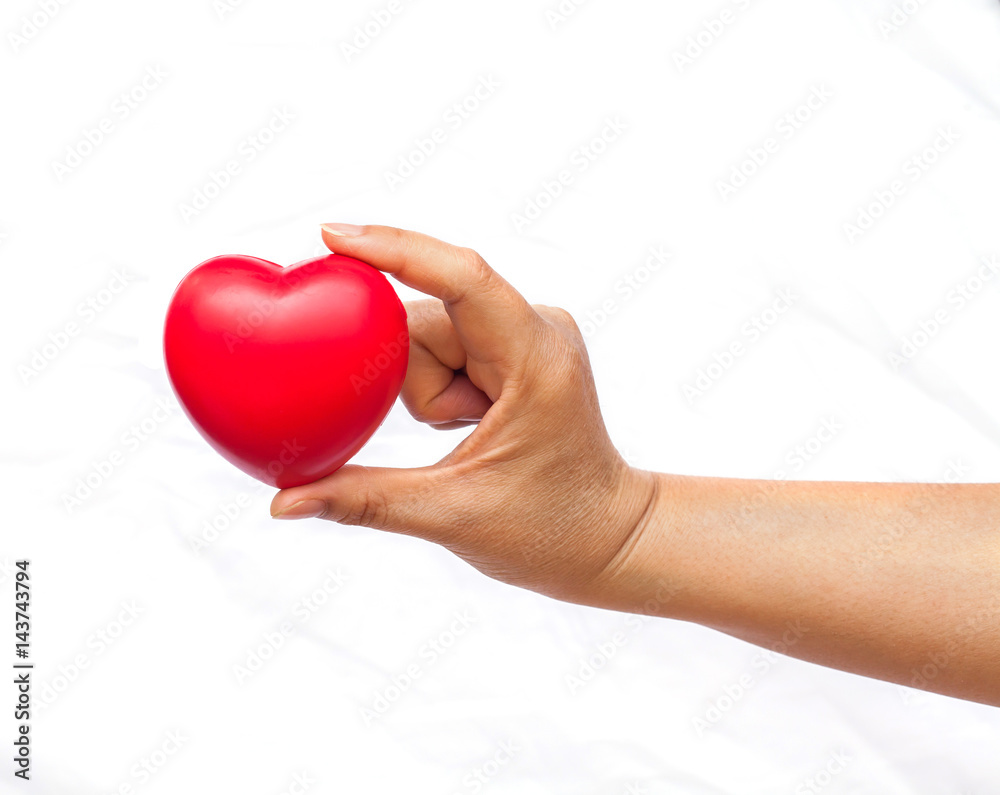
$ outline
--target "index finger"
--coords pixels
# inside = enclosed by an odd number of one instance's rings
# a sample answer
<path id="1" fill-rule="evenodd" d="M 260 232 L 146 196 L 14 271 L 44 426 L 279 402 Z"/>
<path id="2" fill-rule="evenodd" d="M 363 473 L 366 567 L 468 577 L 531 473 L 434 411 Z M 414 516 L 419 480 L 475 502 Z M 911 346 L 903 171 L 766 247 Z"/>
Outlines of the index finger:
<path id="1" fill-rule="evenodd" d="M 368 225 L 325 224 L 321 226 L 324 243 L 335 253 L 355 257 L 393 276 L 405 285 L 442 300 L 462 343 L 470 357 L 483 363 L 517 362 L 530 346 L 532 331 L 539 318 L 525 299 L 473 250 L 451 245 L 428 235 L 386 226 Z"/>

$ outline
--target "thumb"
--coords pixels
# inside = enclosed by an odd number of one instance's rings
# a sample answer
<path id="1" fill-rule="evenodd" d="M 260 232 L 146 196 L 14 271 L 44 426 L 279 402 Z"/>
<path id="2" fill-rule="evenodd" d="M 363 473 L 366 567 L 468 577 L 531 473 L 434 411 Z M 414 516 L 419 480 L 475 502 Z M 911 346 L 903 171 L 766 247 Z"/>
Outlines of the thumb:
<path id="1" fill-rule="evenodd" d="M 442 482 L 442 469 L 434 467 L 407 469 L 369 467 L 356 465 L 347 465 L 328 476 L 311 484 L 279 491 L 271 501 L 271 516 L 276 519 L 320 518 L 343 524 L 364 526 L 428 538 L 440 534 L 444 516 L 443 496 L 449 493 Z"/>

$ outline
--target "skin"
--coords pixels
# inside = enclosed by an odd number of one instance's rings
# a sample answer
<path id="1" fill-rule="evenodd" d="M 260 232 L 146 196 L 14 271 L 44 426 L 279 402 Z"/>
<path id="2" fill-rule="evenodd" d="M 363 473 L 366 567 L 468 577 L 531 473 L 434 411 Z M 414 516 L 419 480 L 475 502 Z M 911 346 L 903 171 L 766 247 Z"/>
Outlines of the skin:
<path id="1" fill-rule="evenodd" d="M 323 225 L 323 240 L 333 252 L 358 258 L 433 298 L 406 304 L 412 348 L 401 398 L 414 418 L 443 430 L 475 424 L 475 430 L 439 463 L 411 470 L 348 465 L 316 483 L 281 491 L 272 499 L 271 514 L 280 519 L 318 518 L 417 536 L 442 545 L 488 576 L 565 601 L 700 623 L 758 645 L 834 668 L 1000 707 L 1000 487 L 996 484 L 930 484 L 772 481 L 680 476 L 631 468 L 615 450 L 604 424 L 584 340 L 570 313 L 558 308 L 530 304 L 476 253 L 418 233 L 380 226 Z"/>

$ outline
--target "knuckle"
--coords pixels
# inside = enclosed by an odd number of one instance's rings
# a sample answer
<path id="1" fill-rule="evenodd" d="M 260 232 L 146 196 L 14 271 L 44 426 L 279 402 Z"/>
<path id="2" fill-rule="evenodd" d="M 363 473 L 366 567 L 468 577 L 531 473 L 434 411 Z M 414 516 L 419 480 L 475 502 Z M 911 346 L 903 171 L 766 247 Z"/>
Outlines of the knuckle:
<path id="1" fill-rule="evenodd" d="M 356 525 L 366 527 L 380 527 L 385 514 L 384 505 L 374 500 L 369 499 L 364 502 L 362 510 L 357 518 Z"/>
<path id="2" fill-rule="evenodd" d="M 557 325 L 557 332 L 551 335 L 552 340 L 550 350 L 552 372 L 555 377 L 566 382 L 578 382 L 590 372 L 589 359 L 582 336 L 578 332 L 574 333 Z"/>
<path id="3" fill-rule="evenodd" d="M 369 472 L 365 471 L 352 501 L 347 508 L 342 518 L 337 521 L 342 524 L 370 527 L 381 527 L 385 525 L 388 514 L 388 502 L 384 491 L 376 479 Z"/>
<path id="4" fill-rule="evenodd" d="M 467 247 L 457 247 L 456 250 L 457 255 L 463 263 L 472 270 L 485 272 L 489 267 L 484 258 L 474 249 Z"/>
<path id="5" fill-rule="evenodd" d="M 477 289 L 485 289 L 493 282 L 493 271 L 484 258 L 474 249 L 463 247 L 458 247 L 457 256 L 465 271 L 468 275 L 468 284 Z"/>
<path id="6" fill-rule="evenodd" d="M 546 319 L 550 328 L 554 330 L 553 334 L 555 355 L 565 364 L 580 368 L 587 369 L 589 360 L 585 340 L 581 330 L 575 319 L 569 311 L 559 307 L 546 307 Z"/>
<path id="7" fill-rule="evenodd" d="M 415 421 L 425 424 L 430 424 L 436 420 L 426 403 L 416 403 L 412 401 L 404 401 L 404 404 Z"/>
<path id="8" fill-rule="evenodd" d="M 561 307 L 553 307 L 553 313 L 557 322 L 562 328 L 575 336 L 582 337 L 581 331 L 577 322 L 573 315 L 567 310 Z"/>
<path id="9" fill-rule="evenodd" d="M 547 321 L 549 325 L 561 331 L 567 332 L 573 336 L 578 337 L 582 339 L 582 334 L 574 316 L 569 311 L 562 307 L 537 304 L 531 306 L 541 317 Z"/>
<path id="10" fill-rule="evenodd" d="M 579 396 L 590 391 L 592 387 L 592 371 L 584 342 L 570 334 L 563 332 L 548 321 L 548 333 L 544 333 L 532 350 L 532 363 L 524 388 L 531 401 L 543 405 L 564 409 L 567 400 L 577 400 Z"/>
<path id="11" fill-rule="evenodd" d="M 407 231 L 392 227 L 386 227 L 388 240 L 386 241 L 387 251 L 390 259 L 406 260 L 410 255 L 412 251 L 414 241 L 412 236 Z"/>
<path id="12" fill-rule="evenodd" d="M 433 408 L 434 398 L 429 398 L 425 390 L 416 388 L 408 385 L 404 381 L 404 387 L 399 395 L 405 407 L 414 420 L 426 424 L 430 424 L 438 420 Z"/>

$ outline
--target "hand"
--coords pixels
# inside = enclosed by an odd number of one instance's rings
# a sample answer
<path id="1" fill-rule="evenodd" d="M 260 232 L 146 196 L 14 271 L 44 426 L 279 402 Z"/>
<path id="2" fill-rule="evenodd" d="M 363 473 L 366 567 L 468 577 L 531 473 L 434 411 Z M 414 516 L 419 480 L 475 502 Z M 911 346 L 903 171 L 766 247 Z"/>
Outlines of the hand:
<path id="1" fill-rule="evenodd" d="M 780 652 L 852 672 L 999 706 L 1000 602 L 1000 487 L 994 484 L 939 484 L 780 482 L 657 474 L 630 468 L 615 450 L 603 425 L 584 340 L 565 310 L 530 305 L 474 252 L 414 233 L 373 225 L 323 231 L 331 250 L 361 259 L 438 300 L 409 303 L 410 360 L 401 398 L 414 417 L 441 429 L 478 422 L 473 432 L 438 464 L 411 470 L 348 466 L 316 483 L 278 492 L 271 512 L 282 519 L 314 516 L 414 535 L 442 544 L 489 576 L 568 601 L 695 622 Z"/>
<path id="2" fill-rule="evenodd" d="M 441 544 L 490 577 L 569 601 L 600 605 L 599 577 L 625 548 L 654 500 L 657 482 L 653 474 L 630 468 L 613 446 L 603 422 L 584 340 L 571 315 L 563 309 L 531 305 L 476 253 L 421 234 L 387 227 L 324 226 L 322 239 L 333 252 L 361 259 L 435 299 L 406 303 L 411 347 L 401 398 L 413 417 L 443 430 L 477 423 L 476 429 L 439 463 L 413 470 L 348 465 L 318 482 L 278 492 L 271 505 L 272 516 L 283 519 L 315 517 L 417 536 Z"/>

